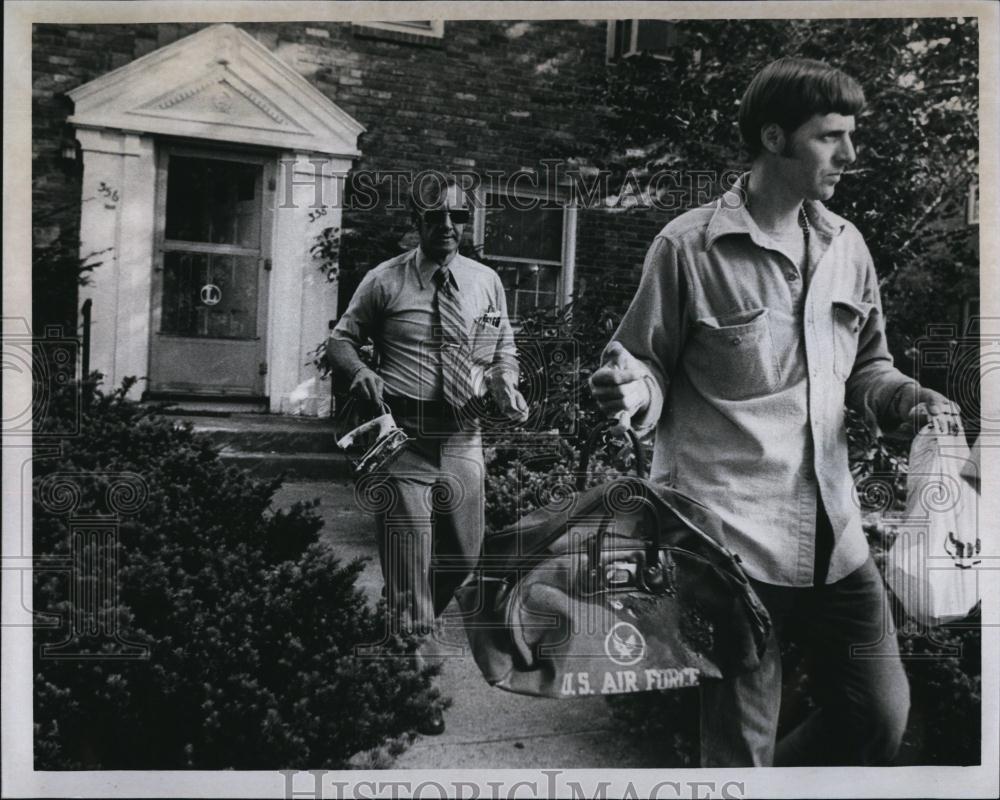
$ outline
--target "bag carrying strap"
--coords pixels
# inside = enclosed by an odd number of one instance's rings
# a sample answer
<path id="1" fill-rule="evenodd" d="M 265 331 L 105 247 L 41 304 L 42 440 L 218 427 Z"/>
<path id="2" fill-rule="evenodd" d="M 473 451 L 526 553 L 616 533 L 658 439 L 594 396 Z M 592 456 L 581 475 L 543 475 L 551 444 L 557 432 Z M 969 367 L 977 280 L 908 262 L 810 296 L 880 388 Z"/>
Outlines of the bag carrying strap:
<path id="1" fill-rule="evenodd" d="M 645 481 L 646 461 L 637 434 L 628 424 L 624 414 L 602 421 L 593 428 L 582 450 L 576 487 L 579 492 L 584 492 L 591 457 L 602 435 L 615 428 L 622 428 L 633 450 L 637 480 L 625 483 L 637 485 L 643 490 L 626 498 L 641 503 L 647 524 L 642 527 L 645 550 L 645 568 L 643 582 L 647 589 L 657 594 L 671 591 L 670 582 L 659 559 L 659 552 L 663 548 L 662 531 L 668 521 L 664 519 L 665 504 L 681 522 L 697 533 L 713 554 L 714 558 L 691 553 L 710 565 L 737 594 L 754 625 L 759 655 L 762 650 L 771 626 L 769 614 L 754 592 L 739 564 L 738 557 L 712 538 L 685 514 L 660 497 L 651 498 Z M 604 540 L 609 532 L 609 522 L 605 518 L 589 544 L 590 563 L 592 570 L 599 565 Z M 553 530 L 533 547 L 530 552 L 519 554 L 517 560 L 543 553 L 545 549 L 565 533 L 564 526 L 554 525 Z M 505 566 L 513 567 L 513 560 Z"/>
<path id="2" fill-rule="evenodd" d="M 646 468 L 645 457 L 635 431 L 621 417 L 602 421 L 594 426 L 582 450 L 576 485 L 578 491 L 584 490 L 592 452 L 596 449 L 600 436 L 612 429 L 618 427 L 623 428 L 632 448 L 635 459 L 635 471 L 637 476 L 641 478 L 646 477 Z"/>
<path id="3" fill-rule="evenodd" d="M 489 572 L 494 575 L 501 575 L 524 566 L 525 560 L 534 557 L 542 557 L 548 547 L 564 535 L 569 527 L 581 520 L 593 520 L 592 509 L 599 505 L 604 505 L 603 499 L 594 496 L 579 513 L 561 519 L 554 518 L 548 522 L 549 530 L 528 549 L 524 550 L 519 549 L 508 557 L 506 561 L 491 566 Z M 644 495 L 630 494 L 624 499 L 628 501 L 638 499 L 646 508 L 647 514 L 652 516 L 658 514 L 657 505 Z M 596 534 L 590 538 L 590 543 L 597 542 L 599 547 L 610 525 L 608 513 L 601 521 Z M 653 547 L 658 547 L 660 542 L 660 528 L 655 523 L 652 527 L 654 533 L 649 543 Z M 593 487 L 589 492 L 596 495 L 597 490 L 608 491 L 606 486 Z M 634 482 L 642 487 L 645 494 L 645 487 L 641 480 Z M 626 479 L 631 483 L 633 479 Z"/>
<path id="4" fill-rule="evenodd" d="M 635 432 L 619 417 L 605 420 L 597 424 L 590 433 L 585 444 L 582 449 L 576 487 L 577 492 L 583 492 L 585 488 L 587 473 L 592 451 L 596 448 L 600 436 L 610 429 L 620 425 L 624 427 L 635 456 L 636 473 L 639 478 L 643 478 L 646 472 L 645 458 Z M 535 543 L 530 552 L 521 553 L 518 558 L 540 554 L 564 533 L 562 526 L 554 525 L 552 530 L 547 536 Z M 511 563 L 499 567 L 501 572 L 510 567 Z"/>
<path id="5" fill-rule="evenodd" d="M 632 494 L 627 499 L 632 502 L 637 501 L 641 507 L 645 524 L 639 528 L 639 534 L 645 546 L 644 566 L 641 577 L 643 586 L 653 594 L 667 593 L 671 590 L 660 560 L 660 552 L 663 548 L 662 535 L 662 509 L 646 495 L 645 484 L 634 482 L 643 490 L 643 494 Z M 604 541 L 609 532 L 610 522 L 606 517 L 589 543 L 588 550 L 592 577 L 597 580 L 600 567 L 601 555 L 604 549 Z"/>

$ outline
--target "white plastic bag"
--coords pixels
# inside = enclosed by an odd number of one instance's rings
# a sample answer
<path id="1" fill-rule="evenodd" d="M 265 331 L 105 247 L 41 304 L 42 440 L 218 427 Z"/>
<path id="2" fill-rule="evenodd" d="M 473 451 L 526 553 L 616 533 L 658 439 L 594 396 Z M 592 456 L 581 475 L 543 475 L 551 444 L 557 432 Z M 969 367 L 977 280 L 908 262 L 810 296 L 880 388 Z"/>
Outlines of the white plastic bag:
<path id="1" fill-rule="evenodd" d="M 887 555 L 886 570 L 887 582 L 909 615 L 922 626 L 934 626 L 963 619 L 974 609 L 979 599 L 977 566 L 981 563 L 982 547 L 978 514 L 978 480 L 969 480 L 979 475 L 962 432 L 951 434 L 939 432 L 930 424 L 917 434 L 911 446 L 907 484 L 907 498 L 904 518 L 893 523 L 897 536 Z"/>

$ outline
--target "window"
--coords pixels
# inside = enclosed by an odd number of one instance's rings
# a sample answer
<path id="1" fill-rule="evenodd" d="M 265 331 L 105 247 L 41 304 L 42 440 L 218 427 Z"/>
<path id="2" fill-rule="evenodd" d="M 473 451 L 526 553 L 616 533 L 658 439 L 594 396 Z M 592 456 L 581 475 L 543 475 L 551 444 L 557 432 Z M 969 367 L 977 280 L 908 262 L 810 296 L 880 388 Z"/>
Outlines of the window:
<path id="1" fill-rule="evenodd" d="M 355 23 L 355 32 L 383 38 L 416 43 L 443 38 L 444 26 L 443 20 L 423 20 L 421 21 L 375 21 L 359 23 Z"/>
<path id="2" fill-rule="evenodd" d="M 672 50 L 681 44 L 681 36 L 676 24 L 672 20 L 633 19 L 629 20 L 608 20 L 607 59 L 629 58 L 644 53 L 663 59 L 670 59 Z"/>
<path id="3" fill-rule="evenodd" d="M 556 307 L 568 301 L 572 288 L 575 247 L 575 209 L 541 196 L 487 192 L 476 211 L 474 240 L 483 260 L 498 271 L 504 286 L 510 318 L 517 318 L 536 308 Z"/>
<path id="4" fill-rule="evenodd" d="M 967 202 L 966 221 L 968 225 L 979 225 L 979 200 L 978 183 L 974 181 L 969 184 L 967 195 Z"/>
<path id="5" fill-rule="evenodd" d="M 262 164 L 176 154 L 169 154 L 162 245 L 162 313 L 160 317 L 160 332 L 169 335 L 198 338 L 254 339 L 258 334 L 258 264 L 261 257 L 261 220 Z"/>

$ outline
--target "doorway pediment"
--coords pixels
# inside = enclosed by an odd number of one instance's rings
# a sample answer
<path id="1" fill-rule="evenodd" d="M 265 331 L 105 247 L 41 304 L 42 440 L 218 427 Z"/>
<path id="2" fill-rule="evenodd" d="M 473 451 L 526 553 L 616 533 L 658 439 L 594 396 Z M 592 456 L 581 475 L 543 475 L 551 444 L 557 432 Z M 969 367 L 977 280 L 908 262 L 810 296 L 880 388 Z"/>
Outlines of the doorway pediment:
<path id="1" fill-rule="evenodd" d="M 108 129 L 277 147 L 286 150 L 350 157 L 358 156 L 357 137 L 366 129 L 250 35 L 231 24 L 214 25 L 149 54 L 67 93 L 76 105 L 69 122 L 80 128 Z"/>

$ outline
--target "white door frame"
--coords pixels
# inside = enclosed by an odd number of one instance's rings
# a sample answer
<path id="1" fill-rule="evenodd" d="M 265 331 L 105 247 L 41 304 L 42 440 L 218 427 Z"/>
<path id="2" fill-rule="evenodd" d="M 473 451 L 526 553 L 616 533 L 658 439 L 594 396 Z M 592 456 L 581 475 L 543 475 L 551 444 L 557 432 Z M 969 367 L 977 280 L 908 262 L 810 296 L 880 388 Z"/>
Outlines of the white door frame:
<path id="1" fill-rule="evenodd" d="M 148 376 L 156 197 L 156 154 L 159 144 L 181 139 L 235 152 L 248 145 L 270 154 L 276 175 L 270 191 L 272 267 L 267 295 L 267 374 L 264 386 L 271 412 L 315 409 L 318 404 L 300 401 L 322 394 L 308 355 L 328 334 L 328 321 L 336 317 L 338 288 L 314 262 L 310 248 L 324 227 L 341 228 L 343 183 L 357 155 L 357 139 L 365 128 L 247 33 L 229 24 L 210 26 L 69 92 L 76 109 L 70 119 L 83 152 L 83 187 L 81 199 L 81 257 L 97 252 L 100 263 L 80 300 L 92 299 L 91 364 L 105 374 L 105 388 L 116 387 L 126 375 Z M 314 213 L 318 185 L 322 201 L 332 203 L 321 217 Z"/>

